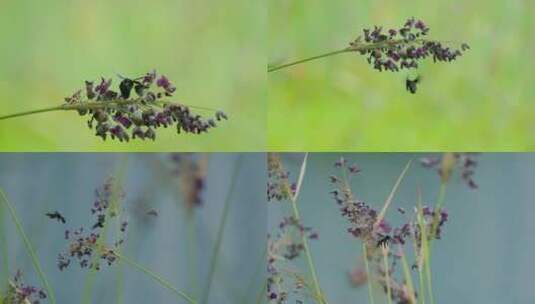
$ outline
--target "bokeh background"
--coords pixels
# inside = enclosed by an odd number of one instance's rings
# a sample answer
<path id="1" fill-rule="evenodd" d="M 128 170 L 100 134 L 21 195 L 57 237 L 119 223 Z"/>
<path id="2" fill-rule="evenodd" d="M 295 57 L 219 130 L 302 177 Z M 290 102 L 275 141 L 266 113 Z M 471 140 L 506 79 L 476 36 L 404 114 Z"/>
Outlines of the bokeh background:
<path id="1" fill-rule="evenodd" d="M 261 154 L 209 154 L 205 187 L 201 195 L 202 205 L 191 213 L 187 212 L 182 194 L 172 173 L 177 167 L 169 160 L 170 154 L 4 154 L 0 155 L 0 186 L 16 209 L 26 232 L 37 253 L 40 262 L 56 295 L 57 303 L 82 303 L 83 293 L 89 271 L 81 269 L 75 261 L 61 273 L 56 265 L 58 253 L 67 247 L 68 243 L 63 237 L 64 229 L 90 225 L 93 221 L 90 211 L 94 200 L 94 189 L 103 184 L 107 178 L 122 172 L 125 198 L 121 205 L 129 223 L 126 240 L 122 248 L 122 254 L 160 275 L 178 289 L 200 300 L 206 293 L 210 266 L 223 212 L 224 200 L 230 195 L 228 215 L 222 234 L 220 251 L 207 303 L 255 303 L 264 286 L 266 218 L 265 189 L 265 156 Z M 124 263 L 104 267 L 97 273 L 90 303 L 186 303 L 145 275 Z M 1 291 L 5 291 L 6 276 L 12 276 L 17 269 L 21 269 L 27 284 L 42 286 L 8 212 L 0 201 L 0 275 Z M 67 224 L 63 225 L 47 218 L 44 213 L 59 210 L 67 219 Z M 150 208 L 158 211 L 157 217 L 145 214 Z"/>
<path id="2" fill-rule="evenodd" d="M 432 269 L 433 273 L 433 289 L 437 303 L 535 303 L 532 287 L 532 279 L 535 268 L 533 261 L 535 246 L 532 241 L 535 224 L 532 218 L 535 211 L 533 181 L 535 177 L 535 154 L 481 154 L 476 158 L 480 161 L 474 177 L 479 186 L 478 190 L 470 190 L 460 179 L 456 171 L 447 187 L 444 207 L 449 211 L 449 219 L 443 230 L 442 239 L 433 243 Z M 398 190 L 386 215 L 387 219 L 396 226 L 402 223 L 402 218 L 395 208 L 402 207 L 408 212 L 417 202 L 417 186 L 421 187 L 423 200 L 430 205 L 435 203 L 438 195 L 440 181 L 436 171 L 423 168 L 416 161 L 428 154 L 330 154 L 314 153 L 309 155 L 306 172 L 298 201 L 303 223 L 319 232 L 319 239 L 309 242 L 321 286 L 330 303 L 368 303 L 368 293 L 366 284 L 356 289 L 349 281 L 349 272 L 361 264 L 361 243 L 347 232 L 348 221 L 340 215 L 339 209 L 329 193 L 332 189 L 329 179 L 330 175 L 340 173 L 332 166 L 341 155 L 350 163 L 356 163 L 362 170 L 351 182 L 353 193 L 360 199 L 378 209 L 382 207 L 396 180 L 409 160 L 414 160 Z M 273 228 L 285 216 L 291 214 L 289 202 L 271 203 L 268 208 L 269 226 Z M 283 154 L 282 159 L 294 181 L 297 177 L 303 154 Z M 304 273 L 308 273 L 305 259 L 299 258 L 296 264 Z M 380 303 L 386 303 L 382 297 L 376 296 Z"/>
<path id="3" fill-rule="evenodd" d="M 115 78 L 116 72 L 133 78 L 154 69 L 168 76 L 177 87 L 176 100 L 187 104 L 220 109 L 228 113 L 231 119 L 209 133 L 201 136 L 185 135 L 177 136 L 175 131 L 162 129 L 156 142 L 132 142 L 128 144 L 101 140 L 88 129 L 85 121 L 74 112 L 54 112 L 0 121 L 0 150 L 5 151 L 262 151 L 265 145 L 266 106 L 265 101 L 265 4 L 258 1 L 230 0 L 201 0 L 109 1 L 55 0 L 46 2 L 25 0 L 18 1 L 2 0 L 0 4 L 0 34 L 3 40 L 0 50 L 0 115 L 54 106 L 62 103 L 64 98 L 83 86 L 85 80 L 97 79 L 101 76 Z"/>
<path id="4" fill-rule="evenodd" d="M 452 64 L 433 64 L 431 59 L 422 64 L 418 72 L 423 78 L 416 95 L 409 94 L 404 88 L 406 73 L 380 73 L 370 67 L 363 56 L 351 53 L 321 59 L 268 74 L 268 99 L 269 115 L 268 146 L 271 151 L 427 151 L 431 150 L 514 151 L 534 150 L 535 146 L 533 114 L 535 110 L 533 80 L 535 63 L 531 58 L 535 50 L 535 22 L 531 13 L 535 8 L 535 2 L 527 0 L 495 1 L 370 1 L 273 0 L 268 2 L 269 63 L 278 64 L 308 57 L 343 48 L 360 34 L 363 28 L 382 24 L 385 28 L 400 27 L 411 15 L 424 20 L 431 29 L 430 38 L 448 41 L 466 41 L 473 48 Z"/>

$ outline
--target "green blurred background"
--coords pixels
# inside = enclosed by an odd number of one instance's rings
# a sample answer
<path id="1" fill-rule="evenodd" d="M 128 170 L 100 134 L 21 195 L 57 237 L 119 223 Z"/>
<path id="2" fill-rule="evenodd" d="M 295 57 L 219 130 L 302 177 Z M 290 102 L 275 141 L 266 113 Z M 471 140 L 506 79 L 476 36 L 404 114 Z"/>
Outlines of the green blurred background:
<path id="1" fill-rule="evenodd" d="M 325 58 L 268 74 L 268 125 L 268 145 L 270 150 L 315 151 L 351 150 L 366 151 L 464 150 L 497 151 L 522 151 L 535 149 L 535 122 L 532 116 L 535 112 L 533 78 L 535 67 L 532 56 L 535 51 L 535 22 L 533 17 L 535 2 L 526 0 L 496 1 L 372 1 L 270 0 L 269 5 L 269 62 L 277 64 L 316 55 L 345 47 L 361 33 L 362 28 L 377 25 L 388 27 L 400 27 L 411 15 L 424 20 L 431 29 L 430 37 L 434 39 L 465 41 L 473 48 L 452 64 L 433 64 L 431 60 L 425 62 L 418 71 L 423 78 L 417 93 L 412 95 L 406 91 L 404 81 L 408 73 L 381 73 L 373 70 L 362 56 L 351 53 Z"/>
<path id="2" fill-rule="evenodd" d="M 141 75 L 154 68 L 169 77 L 177 87 L 176 100 L 188 104 L 220 109 L 228 113 L 231 119 L 203 136 L 185 135 L 176 136 L 175 130 L 160 130 L 156 142 L 137 142 L 127 144 L 102 140 L 93 135 L 94 131 L 88 129 L 85 121 L 74 112 L 54 112 L 0 121 L 0 151 L 226 151 L 237 150 L 242 151 L 263 150 L 265 146 L 266 107 L 265 102 L 265 4 L 256 1 L 224 0 L 86 1 L 50 1 L 0 1 L 0 33 L 2 40 L 0 51 L 0 115 L 54 106 L 63 102 L 63 98 L 83 86 L 85 80 L 96 79 L 101 76 L 114 77 L 117 72 L 131 77 Z"/>

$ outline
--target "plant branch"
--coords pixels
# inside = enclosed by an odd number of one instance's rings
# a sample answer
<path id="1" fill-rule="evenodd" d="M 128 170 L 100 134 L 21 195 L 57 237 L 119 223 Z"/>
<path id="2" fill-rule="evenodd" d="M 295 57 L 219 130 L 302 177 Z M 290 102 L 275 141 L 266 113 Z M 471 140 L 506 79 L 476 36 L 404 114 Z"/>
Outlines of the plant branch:
<path id="1" fill-rule="evenodd" d="M 304 250 L 309 270 L 311 274 L 313 281 L 315 291 L 315 296 L 319 299 L 322 304 L 328 304 L 322 293 L 316 271 L 308 244 L 308 240 L 306 236 L 302 235 L 302 241 L 304 246 Z M 292 195 L 291 200 L 293 215 L 296 220 L 300 221 L 300 217 L 299 210 L 297 206 L 297 198 L 299 194 L 305 174 L 308 155 L 308 153 L 306 153 L 301 166 L 295 194 Z"/>
<path id="2" fill-rule="evenodd" d="M 315 60 L 326 57 L 332 56 L 338 54 L 349 52 L 352 50 L 348 48 L 347 48 L 339 50 L 335 51 L 334 51 L 319 55 L 303 59 L 280 65 L 278 66 L 268 67 L 268 72 L 272 72 L 275 71 L 292 66 L 310 61 Z"/>
<path id="3" fill-rule="evenodd" d="M 368 284 L 368 295 L 370 304 L 374 304 L 375 303 L 374 299 L 373 288 L 371 277 L 371 273 L 368 260 L 368 256 L 367 247 L 365 242 L 363 242 L 362 245 L 364 262 L 366 271 L 366 275 Z"/>
<path id="4" fill-rule="evenodd" d="M 140 99 L 130 99 L 126 100 L 122 99 L 112 101 L 96 101 L 82 102 L 70 104 L 64 104 L 57 106 L 51 107 L 35 110 L 20 112 L 8 115 L 0 116 L 0 120 L 3 120 L 18 117 L 31 115 L 40 113 L 56 111 L 69 111 L 73 110 L 80 111 L 91 110 L 104 109 L 117 108 L 137 104 L 144 104 L 148 105 L 153 104 L 159 106 L 164 106 L 172 102 L 160 101 L 152 103 L 145 103 Z M 216 112 L 217 110 L 211 108 L 199 106 L 195 106 L 179 103 L 180 104 L 188 107 L 197 109 Z"/>
<path id="5" fill-rule="evenodd" d="M 404 40 L 391 40 L 380 42 L 364 44 L 356 44 L 349 47 L 334 51 L 314 56 L 280 65 L 268 67 L 268 73 L 310 61 L 332 56 L 339 54 L 352 52 L 356 52 L 367 51 L 375 49 L 390 48 L 398 45 L 405 44 L 409 44 L 425 42 L 431 40 L 420 39 L 416 39 L 408 42 Z"/>

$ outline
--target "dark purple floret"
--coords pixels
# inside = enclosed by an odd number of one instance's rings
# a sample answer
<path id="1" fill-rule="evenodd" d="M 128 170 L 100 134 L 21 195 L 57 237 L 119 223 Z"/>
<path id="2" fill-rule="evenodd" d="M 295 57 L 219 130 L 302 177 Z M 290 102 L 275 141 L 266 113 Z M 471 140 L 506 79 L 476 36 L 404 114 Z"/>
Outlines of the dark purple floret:
<path id="1" fill-rule="evenodd" d="M 108 91 L 111 85 L 112 81 L 112 79 L 111 78 L 107 80 L 106 79 L 102 77 L 101 80 L 101 82 L 95 87 L 95 91 L 99 94 L 101 95 L 105 95 Z"/>
<path id="2" fill-rule="evenodd" d="M 155 82 L 158 87 L 162 87 L 166 92 L 167 93 L 173 93 L 176 89 L 171 83 L 166 76 L 162 75 L 161 75 L 159 79 Z"/>

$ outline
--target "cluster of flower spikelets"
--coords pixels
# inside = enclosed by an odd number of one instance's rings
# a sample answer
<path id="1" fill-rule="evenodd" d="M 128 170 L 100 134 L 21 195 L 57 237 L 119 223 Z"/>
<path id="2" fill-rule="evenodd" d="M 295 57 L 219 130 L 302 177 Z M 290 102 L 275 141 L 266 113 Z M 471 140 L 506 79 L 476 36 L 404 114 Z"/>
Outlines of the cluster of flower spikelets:
<path id="1" fill-rule="evenodd" d="M 93 81 L 85 81 L 85 89 L 78 90 L 73 94 L 65 99 L 66 107 L 77 110 L 80 115 L 89 117 L 87 123 L 90 128 L 95 130 L 95 135 L 104 139 L 109 138 L 127 142 L 131 139 L 156 139 L 156 129 L 163 127 L 164 128 L 174 125 L 178 133 L 184 132 L 194 134 L 204 133 L 217 126 L 216 121 L 227 119 L 227 115 L 221 111 L 216 111 L 213 118 L 204 118 L 200 115 L 192 112 L 192 107 L 184 104 L 166 101 L 175 93 L 176 88 L 165 75 L 158 76 L 155 70 L 141 77 L 132 79 L 122 77 L 118 92 L 111 88 L 112 80 L 103 78 L 97 84 Z"/>

